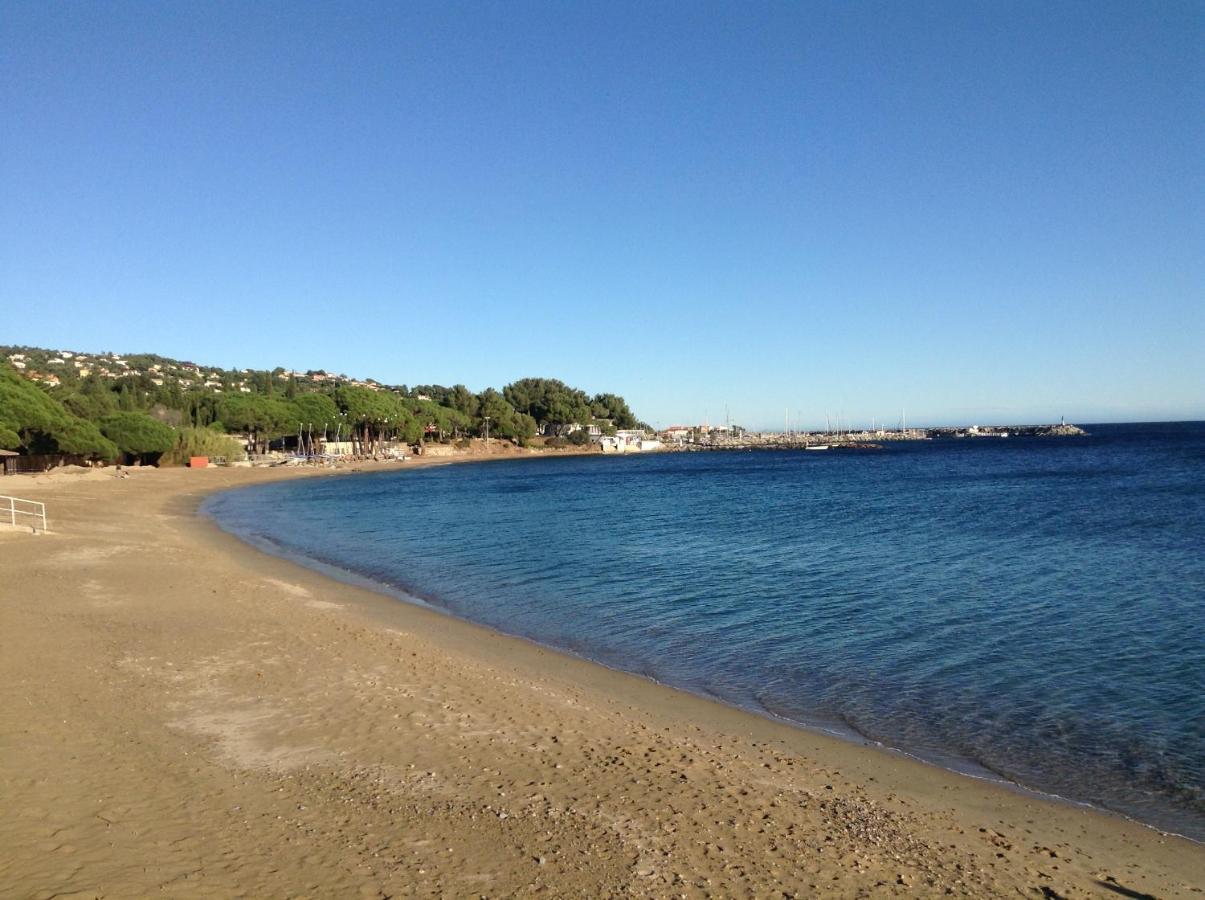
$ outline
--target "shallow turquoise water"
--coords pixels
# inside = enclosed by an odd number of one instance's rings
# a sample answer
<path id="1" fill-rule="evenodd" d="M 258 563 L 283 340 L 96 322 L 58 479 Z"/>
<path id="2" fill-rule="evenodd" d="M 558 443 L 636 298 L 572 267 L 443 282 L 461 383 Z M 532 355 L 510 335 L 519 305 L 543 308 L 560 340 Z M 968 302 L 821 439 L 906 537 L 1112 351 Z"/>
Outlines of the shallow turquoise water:
<path id="1" fill-rule="evenodd" d="M 897 445 L 875 454 L 761 452 L 525 460 L 272 484 L 218 495 L 205 506 L 225 529 L 287 554 L 335 566 L 471 619 L 740 706 L 885 743 L 938 763 L 1109 808 L 1201 840 L 1205 829 L 1205 423 L 1095 427 L 1087 439 L 938 441 Z"/>

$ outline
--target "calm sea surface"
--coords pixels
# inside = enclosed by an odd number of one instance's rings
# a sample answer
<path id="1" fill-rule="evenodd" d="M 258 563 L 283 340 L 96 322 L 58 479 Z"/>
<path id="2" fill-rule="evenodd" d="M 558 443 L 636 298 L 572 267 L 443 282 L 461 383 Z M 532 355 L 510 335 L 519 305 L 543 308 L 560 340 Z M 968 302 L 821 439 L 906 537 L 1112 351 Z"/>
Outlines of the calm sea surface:
<path id="1" fill-rule="evenodd" d="M 205 508 L 226 530 L 290 556 L 338 567 L 470 619 L 743 707 L 883 743 L 943 765 L 1098 805 L 1205 840 L 1205 423 L 1089 427 L 1091 437 L 1060 439 L 969 439 L 888 445 L 882 453 L 751 452 L 522 460 L 281 483 L 225 493 L 208 500 Z"/>

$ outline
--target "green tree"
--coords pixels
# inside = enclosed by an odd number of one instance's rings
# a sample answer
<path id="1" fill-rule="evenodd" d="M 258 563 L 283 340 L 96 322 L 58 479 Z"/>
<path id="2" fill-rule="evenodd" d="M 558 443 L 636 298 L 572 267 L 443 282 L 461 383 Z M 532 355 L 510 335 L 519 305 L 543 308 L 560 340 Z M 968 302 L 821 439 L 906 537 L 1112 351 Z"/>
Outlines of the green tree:
<path id="1" fill-rule="evenodd" d="M 597 420 L 609 420 L 617 429 L 633 429 L 638 427 L 639 422 L 622 396 L 610 393 L 596 394 L 591 402 L 591 410 L 593 417 Z"/>
<path id="2" fill-rule="evenodd" d="M 445 405 L 463 414 L 471 419 L 477 417 L 479 410 L 479 402 L 476 396 L 462 384 L 456 384 L 449 392 Z"/>
<path id="3" fill-rule="evenodd" d="M 159 465 L 186 465 L 192 456 L 223 457 L 229 460 L 239 460 L 245 457 L 244 449 L 235 438 L 210 428 L 198 428 L 184 427 L 176 432 L 174 445 L 159 458 Z"/>
<path id="4" fill-rule="evenodd" d="M 531 416 L 539 426 L 589 422 L 592 418 L 590 401 L 583 391 L 570 387 L 557 379 L 525 378 L 508 385 L 503 389 L 503 395 L 508 403 L 518 412 Z"/>
<path id="5" fill-rule="evenodd" d="M 118 393 L 117 404 L 120 411 L 134 411 L 137 407 L 133 391 L 130 384 L 126 383 L 122 383 Z"/>
<path id="6" fill-rule="evenodd" d="M 68 453 L 108 460 L 116 458 L 118 452 L 116 446 L 101 434 L 93 423 L 70 413 L 54 398 L 6 364 L 0 366 L 0 448 L 33 452 Z"/>
<path id="7" fill-rule="evenodd" d="M 297 426 L 296 409 L 281 398 L 258 394 L 239 394 L 224 397 L 217 410 L 218 416 L 228 431 L 244 433 L 250 436 L 252 445 L 260 452 L 266 452 L 271 441 L 293 431 Z"/>
<path id="8" fill-rule="evenodd" d="M 489 433 L 491 437 L 510 439 L 523 443 L 536 433 L 537 427 L 535 419 L 528 414 L 519 412 L 496 390 L 488 388 L 479 395 L 479 411 L 482 422 L 479 433 L 484 434 L 484 416 L 490 416 Z"/>
<path id="9" fill-rule="evenodd" d="M 111 392 L 82 391 L 62 395 L 60 401 L 66 410 L 74 415 L 95 421 L 118 411 L 117 401 Z"/>
<path id="10" fill-rule="evenodd" d="M 103 436 L 95 424 L 89 421 L 73 417 L 67 417 L 62 426 L 55 430 L 52 435 L 58 452 L 85 456 L 106 461 L 113 461 L 118 458 L 119 452 L 115 444 Z"/>
<path id="11" fill-rule="evenodd" d="M 359 453 L 375 453 L 379 441 L 386 435 L 397 435 L 409 441 L 414 434 L 421 434 L 421 430 L 412 414 L 392 392 L 350 385 L 342 385 L 335 390 L 334 400 L 352 428 L 354 441 L 360 445 Z"/>
<path id="12" fill-rule="evenodd" d="M 145 463 L 154 463 L 161 454 L 172 448 L 176 438 L 174 429 L 144 413 L 138 412 L 121 412 L 103 419 L 99 422 L 101 433 L 115 444 L 120 451 L 130 457 L 135 457 Z"/>
<path id="13" fill-rule="evenodd" d="M 307 426 L 311 425 L 316 429 L 321 429 L 328 423 L 333 425 L 339 414 L 339 410 L 332 398 L 326 394 L 313 392 L 299 394 L 293 399 L 291 404 L 295 411 L 294 419 Z"/>
<path id="14" fill-rule="evenodd" d="M 418 426 L 419 435 L 429 438 L 433 436 L 442 441 L 447 437 L 468 433 L 474 426 L 473 418 L 457 409 L 430 401 L 412 400 L 408 406 Z M 433 426 L 435 430 L 434 436 L 427 431 L 428 426 Z"/>

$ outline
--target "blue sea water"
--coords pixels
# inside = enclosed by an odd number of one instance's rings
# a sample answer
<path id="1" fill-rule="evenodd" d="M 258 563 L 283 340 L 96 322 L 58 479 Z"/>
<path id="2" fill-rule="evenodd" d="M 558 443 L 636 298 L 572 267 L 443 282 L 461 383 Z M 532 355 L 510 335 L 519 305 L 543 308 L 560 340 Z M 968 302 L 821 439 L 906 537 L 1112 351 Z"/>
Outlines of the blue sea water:
<path id="1" fill-rule="evenodd" d="M 217 495 L 204 507 L 222 527 L 285 554 L 337 567 L 472 620 L 743 707 L 882 743 L 952 768 L 999 778 L 1115 811 L 1197 839 L 1205 839 L 1205 423 L 1090 426 L 1084 438 L 947 440 L 890 444 L 879 453 L 748 452 L 530 459 L 277 483 Z"/>

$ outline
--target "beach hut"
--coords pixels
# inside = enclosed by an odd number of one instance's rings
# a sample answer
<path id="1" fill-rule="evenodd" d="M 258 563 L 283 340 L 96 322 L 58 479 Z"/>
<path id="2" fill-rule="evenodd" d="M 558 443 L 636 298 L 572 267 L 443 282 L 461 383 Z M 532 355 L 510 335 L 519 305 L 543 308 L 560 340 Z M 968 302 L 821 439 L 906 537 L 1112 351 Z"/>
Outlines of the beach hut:
<path id="1" fill-rule="evenodd" d="M 0 475 L 6 475 L 16 471 L 16 459 L 20 455 L 14 451 L 0 449 Z"/>

